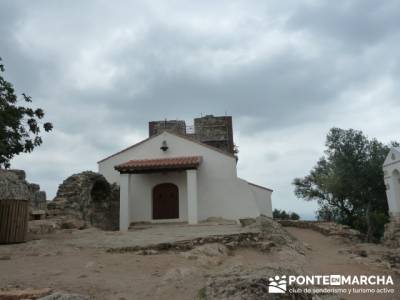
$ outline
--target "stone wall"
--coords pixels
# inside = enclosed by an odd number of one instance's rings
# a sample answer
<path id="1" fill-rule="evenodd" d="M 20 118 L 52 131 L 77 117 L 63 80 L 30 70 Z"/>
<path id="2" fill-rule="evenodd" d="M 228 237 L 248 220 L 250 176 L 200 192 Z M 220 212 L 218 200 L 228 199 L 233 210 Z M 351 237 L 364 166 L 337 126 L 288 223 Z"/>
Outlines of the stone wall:
<path id="1" fill-rule="evenodd" d="M 149 137 L 150 137 L 163 131 L 167 130 L 178 134 L 185 135 L 186 133 L 186 126 L 185 121 L 181 120 L 166 120 L 164 121 L 153 121 L 149 122 Z"/>
<path id="2" fill-rule="evenodd" d="M 26 174 L 24 170 L 0 170 L 0 199 L 10 199 L 25 200 L 29 200 L 30 204 L 30 208 L 31 212 L 39 210 L 46 210 L 46 193 L 40 190 L 40 186 L 38 184 L 30 183 L 26 180 Z"/>
<path id="3" fill-rule="evenodd" d="M 233 130 L 232 125 L 232 116 L 218 116 L 208 115 L 203 117 L 194 119 L 194 128 L 196 139 L 202 142 L 214 147 L 232 154 L 234 154 Z"/>
<path id="4" fill-rule="evenodd" d="M 48 204 L 49 215 L 53 217 L 66 217 L 84 222 L 84 226 L 92 226 L 106 230 L 117 230 L 119 227 L 119 188 L 116 184 L 110 185 L 103 175 L 90 171 L 86 171 L 81 173 L 75 174 L 67 178 L 59 187 L 55 199 Z"/>

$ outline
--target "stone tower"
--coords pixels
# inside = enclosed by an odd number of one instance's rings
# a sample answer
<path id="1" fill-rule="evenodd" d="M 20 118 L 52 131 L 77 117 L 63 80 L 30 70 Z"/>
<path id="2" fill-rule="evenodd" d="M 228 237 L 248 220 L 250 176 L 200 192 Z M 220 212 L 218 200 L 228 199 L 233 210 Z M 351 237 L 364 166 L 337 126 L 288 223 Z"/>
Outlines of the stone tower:
<path id="1" fill-rule="evenodd" d="M 149 124 L 149 137 L 150 137 L 161 132 L 166 130 L 177 133 L 183 135 L 187 134 L 186 133 L 186 126 L 185 121 L 181 120 L 166 120 L 162 121 L 150 121 Z"/>
<path id="2" fill-rule="evenodd" d="M 206 115 L 206 116 L 194 119 L 194 123 L 193 127 L 187 127 L 185 121 L 179 120 L 149 121 L 149 137 L 165 130 L 171 131 L 178 134 L 185 135 L 189 137 L 231 154 L 236 154 L 236 151 L 233 138 L 232 116 L 220 116 Z"/>
<path id="3" fill-rule="evenodd" d="M 232 123 L 232 116 L 219 116 L 207 115 L 200 118 L 194 118 L 194 133 L 197 139 L 202 142 L 209 145 L 224 151 L 234 154 L 233 130 Z"/>

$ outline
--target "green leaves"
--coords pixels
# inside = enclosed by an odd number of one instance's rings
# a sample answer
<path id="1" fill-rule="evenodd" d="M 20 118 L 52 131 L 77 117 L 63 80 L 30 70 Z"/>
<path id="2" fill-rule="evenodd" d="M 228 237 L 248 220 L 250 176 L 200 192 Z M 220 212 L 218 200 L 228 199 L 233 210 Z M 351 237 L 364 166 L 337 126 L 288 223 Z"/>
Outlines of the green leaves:
<path id="1" fill-rule="evenodd" d="M 39 108 L 38 108 L 34 111 L 34 115 L 35 114 L 37 118 L 42 119 L 44 117 L 44 113 L 43 109 Z"/>
<path id="2" fill-rule="evenodd" d="M 29 127 L 29 129 L 32 133 L 37 134 L 39 133 L 40 129 L 37 124 L 37 123 L 36 119 L 32 118 L 31 118 L 29 119 L 28 119 L 27 123 Z"/>
<path id="3" fill-rule="evenodd" d="M 274 219 L 287 220 L 299 220 L 300 218 L 300 217 L 297 213 L 291 212 L 293 213 L 287 212 L 284 210 L 282 210 L 274 209 L 273 213 L 273 217 Z"/>
<path id="4" fill-rule="evenodd" d="M 307 176 L 303 178 L 296 178 L 293 183 L 295 187 L 295 195 L 307 201 L 317 200 L 321 208 L 317 213 L 319 218 L 332 220 L 355 227 L 357 229 L 367 233 L 369 240 L 376 240 L 382 232 L 382 217 L 376 222 L 372 222 L 374 215 L 387 215 L 387 205 L 382 166 L 390 147 L 381 143 L 375 139 L 370 140 L 360 131 L 351 129 L 345 130 L 338 128 L 332 128 L 327 134 L 325 156 L 321 158 Z"/>
<path id="5" fill-rule="evenodd" d="M 54 128 L 53 127 L 52 123 L 47 122 L 43 124 L 43 127 L 47 133 L 48 132 L 50 131 Z"/>
<path id="6" fill-rule="evenodd" d="M 32 102 L 32 100 L 30 96 L 28 96 L 24 93 L 22 93 L 22 95 L 25 101 L 28 102 Z"/>
<path id="7" fill-rule="evenodd" d="M 33 151 L 35 147 L 40 146 L 43 142 L 40 136 L 41 128 L 48 132 L 52 130 L 53 126 L 49 121 L 41 125 L 40 120 L 44 118 L 45 112 L 40 108 L 32 108 L 28 106 L 21 106 L 17 105 L 19 98 L 15 95 L 15 91 L 12 84 L 8 82 L 1 76 L 1 72 L 5 70 L 0 58 L 0 168 L 6 168 L 10 167 L 10 161 L 14 156 L 24 152 L 29 152 Z M 23 99 L 27 103 L 32 103 L 32 98 L 25 94 L 21 94 Z"/>

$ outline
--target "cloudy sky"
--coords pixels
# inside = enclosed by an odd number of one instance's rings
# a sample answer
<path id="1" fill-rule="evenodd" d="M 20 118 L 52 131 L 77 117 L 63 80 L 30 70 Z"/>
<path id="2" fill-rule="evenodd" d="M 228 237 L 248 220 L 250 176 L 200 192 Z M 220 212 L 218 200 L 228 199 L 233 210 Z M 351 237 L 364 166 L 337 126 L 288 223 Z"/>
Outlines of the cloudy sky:
<path id="1" fill-rule="evenodd" d="M 292 178 L 306 175 L 323 152 L 326 133 L 333 126 L 358 129 L 385 142 L 399 140 L 400 88 L 400 5 L 397 0 L 321 1 L 314 0 L 292 1 L 14 1 L 1 0 L 0 5 L 0 54 L 6 66 L 5 77 L 14 84 L 19 94 L 25 92 L 33 97 L 34 104 L 46 110 L 47 120 L 54 122 L 55 130 L 44 137 L 44 144 L 32 153 L 22 155 L 12 161 L 13 167 L 26 169 L 30 181 L 39 183 L 52 199 L 61 181 L 73 173 L 88 169 L 96 170 L 98 160 L 146 137 L 148 121 L 167 118 L 190 121 L 201 114 L 233 115 L 235 139 L 240 151 L 238 170 L 241 177 L 274 189 L 273 207 L 299 212 L 305 217 L 312 216 L 317 205 L 294 198 Z"/>

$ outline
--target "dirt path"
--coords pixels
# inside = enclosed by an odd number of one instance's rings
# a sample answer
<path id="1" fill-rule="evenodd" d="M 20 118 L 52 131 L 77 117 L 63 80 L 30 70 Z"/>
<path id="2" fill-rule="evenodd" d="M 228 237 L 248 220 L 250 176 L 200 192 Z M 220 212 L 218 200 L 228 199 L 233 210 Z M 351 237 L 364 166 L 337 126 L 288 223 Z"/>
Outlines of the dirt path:
<path id="1" fill-rule="evenodd" d="M 24 243 L 0 246 L 0 289 L 50 288 L 54 290 L 88 295 L 97 300 L 109 300 L 154 299 L 177 300 L 196 299 L 200 290 L 205 286 L 212 276 L 238 270 L 248 271 L 266 268 L 293 270 L 293 273 L 312 274 L 339 274 L 343 275 L 362 274 L 385 274 L 383 267 L 362 264 L 368 260 L 360 257 L 358 262 L 352 259 L 338 251 L 347 246 L 333 238 L 324 236 L 314 231 L 296 228 L 287 228 L 289 233 L 310 246 L 303 256 L 302 251 L 296 251 L 294 245 L 302 247 L 288 238 L 289 244 L 277 245 L 270 251 L 263 252 L 253 248 L 239 248 L 222 256 L 208 256 L 204 253 L 196 258 L 181 252 L 160 252 L 155 255 L 141 255 L 135 252 L 111 253 L 104 251 L 110 245 L 134 245 L 152 243 L 157 239 L 164 242 L 171 239 L 178 240 L 213 234 L 229 234 L 244 231 L 233 226 L 224 226 L 217 228 L 203 226 L 186 228 L 177 226 L 138 230 L 123 234 L 117 232 L 112 233 L 89 229 L 84 231 L 62 231 Z M 400 299 L 399 293 L 386 298 L 363 294 L 350 297 L 345 299 Z M 398 277 L 394 280 L 397 290 L 400 281 Z M 277 235 L 283 238 L 286 232 L 278 231 Z M 235 287 L 233 282 L 230 287 Z"/>
<path id="2" fill-rule="evenodd" d="M 286 230 L 295 237 L 307 244 L 309 248 L 306 253 L 306 264 L 304 268 L 309 274 L 314 275 L 320 274 L 325 275 L 337 274 L 342 275 L 382 275 L 387 274 L 394 275 L 382 268 L 363 262 L 363 258 L 353 259 L 339 251 L 342 250 L 346 247 L 341 241 L 332 237 L 325 236 L 318 232 L 308 229 L 289 227 L 285 227 Z M 346 299 L 400 299 L 399 288 L 399 278 L 393 278 L 395 284 L 396 294 L 386 295 L 360 294 L 348 295 L 343 298 Z"/>

